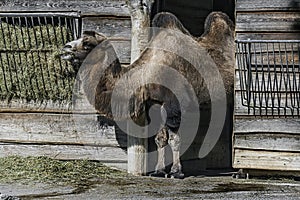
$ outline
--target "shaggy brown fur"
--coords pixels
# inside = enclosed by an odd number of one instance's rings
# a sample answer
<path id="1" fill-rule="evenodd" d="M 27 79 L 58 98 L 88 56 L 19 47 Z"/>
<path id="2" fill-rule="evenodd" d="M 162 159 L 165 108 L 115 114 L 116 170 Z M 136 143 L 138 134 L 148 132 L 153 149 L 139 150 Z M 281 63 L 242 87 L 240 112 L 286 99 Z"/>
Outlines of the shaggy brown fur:
<path id="1" fill-rule="evenodd" d="M 131 118 L 136 122 L 145 122 L 145 113 L 152 104 L 161 104 L 167 115 L 165 127 L 158 134 L 156 139 L 159 150 L 169 142 L 174 154 L 174 163 L 170 174 L 182 174 L 178 151 L 180 139 L 177 133 L 181 118 L 181 113 L 190 110 L 189 106 L 192 102 L 196 102 L 200 107 L 205 104 L 210 104 L 210 96 L 207 88 L 208 82 L 214 83 L 216 77 L 210 76 L 205 80 L 192 64 L 174 52 L 196 53 L 194 59 L 196 63 L 209 69 L 212 65 L 210 57 L 221 73 L 227 94 L 228 102 L 232 102 L 234 65 L 234 27 L 228 16 L 220 12 L 213 12 L 207 18 L 205 24 L 205 33 L 199 38 L 193 38 L 176 17 L 169 13 L 161 13 L 156 16 L 153 21 L 153 26 L 179 31 L 191 39 L 187 41 L 181 36 L 165 30 L 159 30 L 153 33 L 154 35 L 150 42 L 149 47 L 144 50 L 139 58 L 127 68 L 121 68 L 117 59 L 114 63 L 115 53 L 111 46 L 103 40 L 94 52 L 94 50 L 90 53 L 82 64 L 83 69 L 79 72 L 84 85 L 84 90 L 89 100 L 95 107 L 100 112 L 111 118 Z M 126 80 L 126 84 L 119 86 L 122 92 L 117 95 L 122 98 L 122 93 L 128 90 L 133 83 L 140 82 L 142 86 L 138 89 L 130 100 L 130 116 L 127 116 L 127 111 L 123 105 L 117 105 L 117 116 L 112 116 L 110 105 L 112 92 L 115 88 L 115 84 L 121 77 Z M 150 80 L 154 83 L 162 80 L 166 82 L 172 82 L 173 86 L 172 90 L 156 84 L 146 84 L 141 83 L 141 74 L 129 73 L 136 70 L 142 70 L 143 78 Z M 181 80 L 169 76 L 161 66 L 167 66 L 179 73 L 188 80 L 190 85 L 183 84 Z M 177 99 L 173 93 L 180 92 L 182 95 L 182 99 Z M 166 51 L 155 47 L 165 47 L 170 47 L 173 51 Z M 192 99 L 191 88 L 195 91 L 197 99 Z M 156 170 L 159 171 L 163 165 L 160 162 Z M 180 104 L 185 105 L 184 110 L 180 110 Z M 74 52 L 82 50 L 74 48 Z M 225 99 L 217 99 L 221 102 Z M 223 88 L 215 88 L 218 90 Z"/>

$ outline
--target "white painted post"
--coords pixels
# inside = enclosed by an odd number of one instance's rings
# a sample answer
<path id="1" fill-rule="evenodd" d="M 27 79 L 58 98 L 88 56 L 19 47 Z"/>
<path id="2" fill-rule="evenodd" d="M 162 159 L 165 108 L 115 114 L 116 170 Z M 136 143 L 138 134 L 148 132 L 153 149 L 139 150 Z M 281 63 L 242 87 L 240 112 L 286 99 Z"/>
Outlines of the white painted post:
<path id="1" fill-rule="evenodd" d="M 131 64 L 138 58 L 148 42 L 149 37 L 150 17 L 151 10 L 154 0 L 128 0 L 127 2 L 131 15 L 132 28 L 131 45 Z M 148 140 L 144 138 L 139 138 L 133 137 L 128 134 L 127 150 L 128 156 L 128 172 L 137 175 L 145 175 L 147 171 L 147 159 L 146 155 L 148 146 Z M 136 131 L 128 123 L 127 129 L 128 133 Z M 146 133 L 147 129 L 144 130 Z"/>

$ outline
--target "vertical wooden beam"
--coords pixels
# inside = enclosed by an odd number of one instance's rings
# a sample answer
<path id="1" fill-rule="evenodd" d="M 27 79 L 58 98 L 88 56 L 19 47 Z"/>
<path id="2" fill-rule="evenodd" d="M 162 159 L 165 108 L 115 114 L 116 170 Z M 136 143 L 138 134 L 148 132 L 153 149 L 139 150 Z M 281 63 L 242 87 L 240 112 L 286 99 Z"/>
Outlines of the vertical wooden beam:
<path id="1" fill-rule="evenodd" d="M 154 0 L 128 0 L 127 2 L 131 16 L 132 26 L 132 34 L 131 39 L 132 43 L 131 48 L 131 63 L 133 63 L 140 55 L 140 54 L 145 47 L 149 40 L 149 29 L 151 22 L 150 20 L 151 10 Z"/>
<path id="2" fill-rule="evenodd" d="M 138 58 L 148 42 L 149 38 L 149 28 L 151 23 L 150 18 L 151 10 L 154 0 L 128 0 L 127 3 L 130 11 L 132 24 L 132 34 L 131 39 L 132 43 L 131 48 L 131 64 Z M 131 136 L 130 132 L 131 133 L 135 132 L 134 128 L 128 125 L 127 129 L 128 133 L 128 151 L 127 149 L 128 155 L 128 172 L 137 175 L 145 175 L 147 172 L 147 157 L 146 157 L 148 146 L 148 140 L 144 138 L 139 138 Z M 144 130 L 146 133 L 147 129 Z"/>

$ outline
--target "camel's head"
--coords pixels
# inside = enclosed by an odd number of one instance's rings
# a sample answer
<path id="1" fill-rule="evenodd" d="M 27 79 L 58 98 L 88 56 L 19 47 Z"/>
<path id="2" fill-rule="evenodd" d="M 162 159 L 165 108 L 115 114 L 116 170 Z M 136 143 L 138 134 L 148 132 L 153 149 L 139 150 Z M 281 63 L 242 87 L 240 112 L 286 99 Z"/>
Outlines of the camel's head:
<path id="1" fill-rule="evenodd" d="M 70 61 L 72 65 L 76 68 L 79 68 L 86 57 L 96 46 L 108 38 L 101 34 L 94 31 L 84 31 L 82 37 L 76 40 L 69 42 L 65 45 L 61 51 L 61 58 L 64 60 Z"/>

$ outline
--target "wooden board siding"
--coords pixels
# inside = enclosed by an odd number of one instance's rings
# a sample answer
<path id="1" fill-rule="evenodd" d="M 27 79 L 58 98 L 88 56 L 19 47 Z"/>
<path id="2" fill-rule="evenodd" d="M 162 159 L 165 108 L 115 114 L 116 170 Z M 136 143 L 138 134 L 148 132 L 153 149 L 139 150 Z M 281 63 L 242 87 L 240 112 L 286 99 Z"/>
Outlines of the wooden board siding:
<path id="1" fill-rule="evenodd" d="M 242 104 L 247 104 L 242 98 L 242 91 L 238 69 L 236 64 L 235 93 L 234 124 L 233 147 L 233 167 L 238 169 L 263 170 L 270 170 L 275 174 L 281 170 L 286 171 L 290 171 L 296 174 L 300 173 L 300 119 L 293 117 L 293 114 L 299 115 L 299 113 L 292 113 L 289 109 L 281 111 L 282 116 L 273 117 L 270 109 L 266 110 L 264 108 L 260 114 L 258 108 L 249 112 L 247 107 Z M 300 40 L 300 0 L 288 0 L 284 1 L 278 0 L 236 0 L 236 39 L 241 40 L 245 40 L 249 39 L 256 40 Z M 257 66 L 263 68 L 265 67 L 267 55 L 267 49 L 257 49 L 262 52 L 262 59 L 259 57 L 256 64 L 252 63 L 254 67 Z M 279 49 L 278 44 L 275 44 L 275 54 L 269 57 L 271 67 L 280 62 L 277 50 Z M 262 77 L 262 72 L 258 72 L 254 77 L 258 79 Z M 298 56 L 294 56 L 295 62 L 299 62 Z M 287 98 L 291 96 L 283 94 L 282 99 Z M 259 80 L 255 84 L 260 85 L 263 83 Z M 252 53 L 257 46 L 252 46 Z M 285 56 L 280 58 L 285 61 Z M 288 61 L 291 56 L 287 55 Z M 263 60 L 264 64 L 260 63 Z M 298 81 L 298 77 L 295 81 Z M 288 117 L 283 115 L 289 115 Z"/>
<path id="2" fill-rule="evenodd" d="M 252 13 L 247 13 L 240 12 L 242 13 L 237 14 L 236 21 L 236 31 L 239 32 L 244 32 L 242 31 L 249 32 L 298 32 L 300 31 L 299 27 L 296 26 L 300 24 L 300 16 L 299 12 L 270 12 L 264 11 L 266 12 Z"/>
<path id="3" fill-rule="evenodd" d="M 0 113 L 0 157 L 11 155 L 32 156 L 48 156 L 52 158 L 67 160 L 82 159 L 87 159 L 100 161 L 112 166 L 118 167 L 122 169 L 126 169 L 127 163 L 127 153 L 122 149 L 126 149 L 126 140 L 122 141 L 122 137 L 117 137 L 113 127 L 109 127 L 109 129 L 101 129 L 98 124 L 96 115 L 79 115 L 65 114 L 17 113 L 19 114 Z"/>
<path id="4" fill-rule="evenodd" d="M 300 153 L 290 152 L 265 151 L 255 150 L 235 149 L 234 154 L 235 154 L 234 159 L 234 167 L 237 168 L 250 169 L 273 170 L 299 171 L 300 161 Z"/>
<path id="5" fill-rule="evenodd" d="M 255 39 L 300 39 L 300 4 L 299 0 L 288 0 L 284 1 L 278 0 L 257 0 L 253 1 L 249 0 L 236 0 L 236 39 L 244 39 L 248 38 Z"/>
<path id="6" fill-rule="evenodd" d="M 253 169 L 276 170 L 300 171 L 300 119 L 285 119 L 281 118 L 275 119 L 261 119 L 241 118 L 239 119 L 235 119 L 233 145 L 233 168 Z"/>
<path id="7" fill-rule="evenodd" d="M 0 3 L 0 10 L 3 11 L 17 10 L 18 11 L 58 11 L 56 10 L 63 11 L 80 11 L 86 15 L 103 15 L 124 16 L 129 16 L 129 12 L 125 2 L 125 0 L 64 0 L 66 1 L 56 0 L 47 1 L 41 0 L 2 0 Z"/>
<path id="8" fill-rule="evenodd" d="M 300 1 L 298 0 L 252 0 L 237 0 L 236 3 L 236 11 L 245 11 L 249 12 L 250 11 L 254 12 L 261 11 L 295 11 L 300 10 Z"/>

